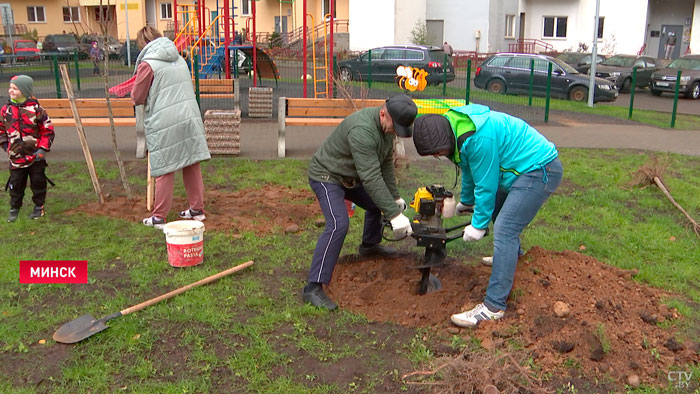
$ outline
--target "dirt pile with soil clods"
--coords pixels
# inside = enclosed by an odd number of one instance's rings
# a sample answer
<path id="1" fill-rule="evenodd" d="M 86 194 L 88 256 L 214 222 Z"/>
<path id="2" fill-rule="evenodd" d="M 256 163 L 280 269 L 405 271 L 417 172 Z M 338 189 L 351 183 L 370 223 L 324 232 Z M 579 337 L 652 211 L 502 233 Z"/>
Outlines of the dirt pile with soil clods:
<path id="1" fill-rule="evenodd" d="M 393 322 L 408 326 L 433 328 L 451 335 L 476 336 L 485 349 L 504 349 L 513 343 L 524 349 L 544 371 L 563 371 L 573 367 L 590 376 L 609 377 L 622 384 L 631 375 L 638 375 L 642 383 L 667 384 L 667 373 L 673 366 L 699 362 L 698 343 L 680 341 L 674 328 L 664 328 L 658 323 L 681 318 L 677 312 L 662 303 L 670 294 L 635 282 L 632 278 L 635 273 L 606 265 L 591 257 L 572 251 L 555 252 L 535 247 L 520 259 L 506 315 L 502 320 L 484 323 L 473 329 L 462 329 L 452 325 L 448 316 L 473 307 L 484 299 L 491 268 L 477 264 L 470 265 L 449 256 L 445 265 L 431 270 L 442 282 L 443 290 L 418 296 L 419 270 L 410 268 L 418 263 L 420 256 L 402 255 L 394 259 L 361 260 L 346 258 L 337 265 L 329 291 L 340 307 L 364 314 L 372 321 Z"/>

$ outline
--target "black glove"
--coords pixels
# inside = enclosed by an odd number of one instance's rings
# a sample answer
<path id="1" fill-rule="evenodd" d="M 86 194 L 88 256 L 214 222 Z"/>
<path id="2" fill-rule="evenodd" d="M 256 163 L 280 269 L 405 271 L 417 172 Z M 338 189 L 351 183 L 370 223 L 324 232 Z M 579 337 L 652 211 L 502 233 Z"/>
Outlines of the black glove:
<path id="1" fill-rule="evenodd" d="M 45 156 L 46 152 L 44 149 L 40 148 L 34 153 L 35 157 L 35 161 L 41 161 L 45 160 Z"/>

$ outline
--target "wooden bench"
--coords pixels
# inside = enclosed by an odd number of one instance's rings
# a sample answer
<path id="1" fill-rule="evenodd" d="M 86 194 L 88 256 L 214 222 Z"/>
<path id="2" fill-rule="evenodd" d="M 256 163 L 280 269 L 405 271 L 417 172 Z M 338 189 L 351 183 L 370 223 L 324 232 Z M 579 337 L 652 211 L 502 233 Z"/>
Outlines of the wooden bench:
<path id="1" fill-rule="evenodd" d="M 278 157 L 285 157 L 286 153 L 286 126 L 337 126 L 345 117 L 362 108 L 382 106 L 386 101 L 382 99 L 338 99 L 292 98 L 280 97 L 278 104 Z"/>
<path id="2" fill-rule="evenodd" d="M 110 126 L 109 113 L 105 98 L 96 98 L 94 99 L 76 99 L 76 105 L 81 118 L 82 124 L 87 127 L 92 126 L 98 126 L 103 127 Z M 40 104 L 47 112 L 54 126 L 74 126 L 75 122 L 71 108 L 70 103 L 68 99 L 43 99 L 39 99 Z M 129 98 L 110 98 L 113 112 L 115 126 L 136 126 L 136 121 L 134 107 Z"/>
<path id="3" fill-rule="evenodd" d="M 200 98 L 223 98 L 232 99 L 236 97 L 237 95 L 235 91 L 239 86 L 234 86 L 234 79 L 199 79 L 199 86 Z M 196 83 L 193 79 L 193 86 L 196 90 Z"/>

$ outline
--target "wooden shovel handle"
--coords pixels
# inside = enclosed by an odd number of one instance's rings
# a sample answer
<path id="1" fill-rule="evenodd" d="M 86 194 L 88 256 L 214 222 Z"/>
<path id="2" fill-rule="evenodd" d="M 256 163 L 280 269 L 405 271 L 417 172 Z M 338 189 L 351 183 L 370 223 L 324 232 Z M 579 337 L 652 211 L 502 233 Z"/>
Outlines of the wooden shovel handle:
<path id="1" fill-rule="evenodd" d="M 252 260 L 231 268 L 208 277 L 159 296 L 130 307 L 125 309 L 120 312 L 122 316 L 135 312 L 162 301 L 173 297 L 194 288 L 211 282 L 246 268 L 255 263 Z"/>

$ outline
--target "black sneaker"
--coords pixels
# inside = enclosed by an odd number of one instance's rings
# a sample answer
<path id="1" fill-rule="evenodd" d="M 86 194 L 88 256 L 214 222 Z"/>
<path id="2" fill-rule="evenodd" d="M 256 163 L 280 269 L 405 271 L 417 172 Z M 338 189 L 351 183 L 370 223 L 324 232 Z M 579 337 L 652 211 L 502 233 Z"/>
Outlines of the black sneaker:
<path id="1" fill-rule="evenodd" d="M 30 219 L 35 220 L 39 219 L 39 218 L 44 216 L 45 214 L 43 206 L 35 206 L 32 212 L 29 216 Z"/>
<path id="2" fill-rule="evenodd" d="M 327 309 L 331 311 L 337 309 L 337 304 L 332 301 L 325 293 L 321 284 L 308 284 L 304 289 L 302 295 L 302 300 L 316 307 L 323 308 Z"/>
<path id="3" fill-rule="evenodd" d="M 380 244 L 377 244 L 372 246 L 367 247 L 362 245 L 359 246 L 359 255 L 363 257 L 377 256 L 388 257 L 392 257 L 397 255 L 397 251 L 395 248 L 388 246 L 384 246 Z"/>
<path id="4" fill-rule="evenodd" d="M 10 223 L 14 222 L 18 219 L 19 209 L 20 208 L 11 208 L 9 212 L 9 215 L 7 221 Z"/>

